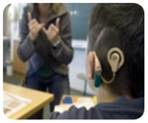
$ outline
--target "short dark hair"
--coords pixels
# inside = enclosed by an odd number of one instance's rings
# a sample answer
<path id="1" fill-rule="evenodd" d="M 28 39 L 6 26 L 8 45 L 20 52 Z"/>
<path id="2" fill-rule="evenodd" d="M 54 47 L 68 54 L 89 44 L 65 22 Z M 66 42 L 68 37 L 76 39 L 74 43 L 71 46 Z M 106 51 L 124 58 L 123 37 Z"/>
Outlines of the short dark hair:
<path id="1" fill-rule="evenodd" d="M 125 61 L 124 66 L 120 69 L 125 72 L 125 75 L 129 81 L 125 82 L 120 81 L 122 82 L 111 83 L 110 86 L 111 91 L 116 94 L 121 95 L 126 91 L 133 96 L 133 98 L 144 96 L 144 12 L 141 6 L 137 4 L 129 3 L 113 3 L 107 4 L 103 3 L 101 4 L 97 4 L 93 9 L 90 22 L 88 35 L 89 39 L 88 45 L 89 45 L 88 49 L 88 53 L 91 50 L 97 51 L 96 52 L 101 62 L 102 66 L 102 67 L 105 72 L 103 73 L 106 78 L 110 78 L 111 74 L 110 75 L 111 71 L 107 68 L 109 68 L 109 66 L 106 59 L 106 55 L 108 50 L 113 47 L 119 47 L 123 52 L 125 57 Z M 97 38 L 100 33 L 102 33 L 99 43 L 97 42 Z M 122 79 L 121 76 L 120 74 L 120 79 Z M 118 77 L 118 72 L 117 75 Z"/>

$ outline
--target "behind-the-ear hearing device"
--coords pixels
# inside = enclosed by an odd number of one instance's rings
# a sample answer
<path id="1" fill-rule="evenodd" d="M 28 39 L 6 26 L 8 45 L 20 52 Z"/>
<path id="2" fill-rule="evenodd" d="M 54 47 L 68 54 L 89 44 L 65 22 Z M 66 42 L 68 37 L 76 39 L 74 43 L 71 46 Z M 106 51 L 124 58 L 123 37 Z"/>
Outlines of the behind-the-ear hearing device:
<path id="1" fill-rule="evenodd" d="M 95 52 L 94 53 L 95 61 L 94 76 L 94 85 L 95 87 L 99 87 L 101 84 L 101 80 L 103 80 L 103 82 L 108 83 L 108 84 L 112 82 L 114 80 L 116 73 L 123 64 L 124 62 L 124 56 L 122 52 L 119 48 L 113 47 L 115 48 L 111 48 L 108 52 L 107 55 L 107 59 L 111 68 L 111 70 L 113 73 L 112 79 L 108 80 L 107 80 L 101 75 L 102 71 L 101 65 L 99 61 Z"/>
<path id="2" fill-rule="evenodd" d="M 124 56 L 122 52 L 119 48 L 113 47 L 115 48 L 112 48 L 108 51 L 107 58 L 109 64 L 111 68 L 111 71 L 114 73 L 116 73 L 119 68 L 123 65 L 124 61 Z"/>
<path id="3" fill-rule="evenodd" d="M 95 87 L 99 87 L 101 84 L 101 76 L 97 74 L 99 73 L 95 72 L 94 73 L 94 85 Z"/>
<path id="4" fill-rule="evenodd" d="M 94 85 L 95 87 L 99 87 L 101 84 L 101 74 L 102 70 L 101 65 L 97 57 L 95 51 L 94 54 L 94 60 L 95 58 L 94 62 L 95 60 L 94 71 Z"/>
<path id="5" fill-rule="evenodd" d="M 114 53 L 109 56 L 107 57 L 109 57 L 108 59 L 109 65 L 110 63 L 111 70 L 112 72 L 116 72 L 118 70 L 118 66 L 120 58 L 119 54 L 118 53 Z"/>

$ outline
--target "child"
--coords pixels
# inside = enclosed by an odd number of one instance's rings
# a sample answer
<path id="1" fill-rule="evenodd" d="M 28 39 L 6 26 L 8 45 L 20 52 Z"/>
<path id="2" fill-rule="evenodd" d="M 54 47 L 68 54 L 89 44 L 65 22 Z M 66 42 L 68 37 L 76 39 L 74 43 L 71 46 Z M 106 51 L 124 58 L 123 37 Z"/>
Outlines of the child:
<path id="1" fill-rule="evenodd" d="M 136 4 L 122 4 L 98 4 L 94 7 L 91 18 L 89 27 L 88 36 L 87 63 L 87 72 L 89 83 L 91 87 L 95 92 L 98 100 L 98 104 L 88 110 L 83 107 L 79 109 L 73 106 L 67 111 L 61 114 L 57 112 L 54 112 L 50 114 L 49 118 L 54 119 L 134 119 L 138 118 L 143 114 L 144 108 L 144 13 L 142 7 Z"/>

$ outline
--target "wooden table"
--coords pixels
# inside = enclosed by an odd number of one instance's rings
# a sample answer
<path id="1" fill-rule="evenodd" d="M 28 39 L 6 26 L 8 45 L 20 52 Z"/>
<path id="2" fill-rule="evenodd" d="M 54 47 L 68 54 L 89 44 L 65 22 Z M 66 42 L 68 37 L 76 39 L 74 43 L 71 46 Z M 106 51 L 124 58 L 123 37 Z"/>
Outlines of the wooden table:
<path id="1" fill-rule="evenodd" d="M 31 99 L 31 103 L 30 103 L 25 107 L 17 112 L 8 118 L 15 119 L 25 119 L 32 115 L 40 109 L 44 107 L 46 105 L 50 103 L 54 98 L 53 94 L 51 94 L 35 90 L 15 85 L 6 83 L 4 81 L 3 86 L 3 91 L 5 91 L 15 94 L 19 96 L 21 96 L 25 98 Z"/>

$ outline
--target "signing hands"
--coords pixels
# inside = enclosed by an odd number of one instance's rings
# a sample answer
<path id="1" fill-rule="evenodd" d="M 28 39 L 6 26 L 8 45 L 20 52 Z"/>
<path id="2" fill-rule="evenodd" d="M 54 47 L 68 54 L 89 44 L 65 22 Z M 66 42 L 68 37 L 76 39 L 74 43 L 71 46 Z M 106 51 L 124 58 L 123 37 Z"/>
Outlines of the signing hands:
<path id="1" fill-rule="evenodd" d="M 50 42 L 51 40 L 51 42 L 53 45 L 56 41 L 57 43 L 59 32 L 59 23 L 60 19 L 58 17 L 56 20 L 56 24 L 55 25 L 53 24 L 50 25 L 47 30 L 43 27 L 43 30 L 47 37 Z"/>
<path id="2" fill-rule="evenodd" d="M 32 40 L 34 41 L 37 37 L 40 30 L 43 29 L 43 30 L 49 41 L 53 44 L 57 42 L 59 33 L 59 25 L 60 19 L 58 18 L 57 17 L 55 26 L 54 24 L 52 24 L 47 28 L 49 29 L 45 29 L 43 22 L 42 24 L 38 23 L 36 19 L 32 19 L 31 14 L 29 11 L 28 15 L 28 19 L 29 23 L 28 24 L 30 32 L 30 36 L 31 40 Z"/>
<path id="3" fill-rule="evenodd" d="M 29 34 L 32 41 L 33 41 L 37 38 L 39 31 L 43 28 L 44 24 L 42 24 L 38 23 L 36 19 L 32 19 L 31 13 L 29 11 L 28 14 L 28 21 L 29 21 L 28 25 L 30 32 L 30 34 Z"/>

